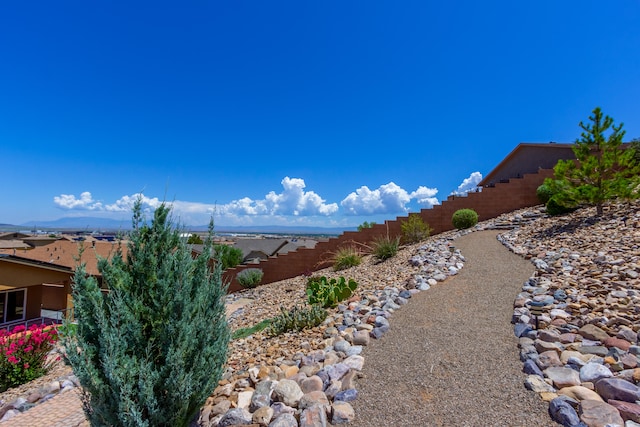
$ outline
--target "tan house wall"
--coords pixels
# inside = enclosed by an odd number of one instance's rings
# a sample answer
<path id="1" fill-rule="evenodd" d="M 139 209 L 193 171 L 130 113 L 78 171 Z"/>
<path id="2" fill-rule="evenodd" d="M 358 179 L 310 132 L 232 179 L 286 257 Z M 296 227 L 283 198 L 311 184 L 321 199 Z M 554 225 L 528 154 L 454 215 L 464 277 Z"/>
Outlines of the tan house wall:
<path id="1" fill-rule="evenodd" d="M 456 210 L 466 208 L 474 209 L 478 213 L 480 222 L 515 210 L 539 204 L 536 194 L 537 187 L 542 184 L 544 178 L 553 176 L 552 169 L 544 169 L 532 174 L 525 174 L 520 178 L 511 179 L 506 182 L 498 182 L 492 187 L 483 188 L 482 192 L 470 193 L 465 197 L 451 196 L 446 200 L 430 209 L 424 209 L 419 212 L 422 218 L 433 230 L 432 235 L 453 229 L 451 222 L 452 215 Z M 325 262 L 334 250 L 351 242 L 369 243 L 377 237 L 386 235 L 387 229 L 391 236 L 401 236 L 401 224 L 407 217 L 400 217 L 361 231 L 350 231 L 327 241 L 319 242 L 314 249 L 301 248 L 296 251 L 263 260 L 258 264 L 244 265 L 224 271 L 224 279 L 229 285 L 229 293 L 243 289 L 234 278 L 242 270 L 248 268 L 261 268 L 264 274 L 262 284 L 269 283 L 310 273 L 329 264 Z"/>

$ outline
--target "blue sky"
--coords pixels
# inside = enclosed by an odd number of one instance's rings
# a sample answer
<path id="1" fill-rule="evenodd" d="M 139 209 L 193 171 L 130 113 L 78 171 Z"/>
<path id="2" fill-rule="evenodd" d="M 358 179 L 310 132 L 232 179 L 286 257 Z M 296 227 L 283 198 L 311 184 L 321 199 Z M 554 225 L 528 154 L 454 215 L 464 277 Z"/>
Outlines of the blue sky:
<path id="1" fill-rule="evenodd" d="M 150 208 L 162 200 L 173 201 L 175 214 L 187 225 L 206 224 L 213 208 L 218 225 L 294 225 L 353 226 L 368 220 L 380 222 L 442 201 L 466 179 L 472 184 L 492 170 L 519 142 L 573 142 L 581 134 L 578 125 L 597 106 L 626 127 L 627 139 L 640 137 L 638 101 L 640 97 L 640 1 L 543 0 L 534 2 L 332 1 L 236 1 L 134 2 L 38 1 L 4 3 L 0 8 L 0 151 L 2 171 L 0 222 L 17 224 L 83 215 L 129 220 L 131 201 L 142 191 Z"/>

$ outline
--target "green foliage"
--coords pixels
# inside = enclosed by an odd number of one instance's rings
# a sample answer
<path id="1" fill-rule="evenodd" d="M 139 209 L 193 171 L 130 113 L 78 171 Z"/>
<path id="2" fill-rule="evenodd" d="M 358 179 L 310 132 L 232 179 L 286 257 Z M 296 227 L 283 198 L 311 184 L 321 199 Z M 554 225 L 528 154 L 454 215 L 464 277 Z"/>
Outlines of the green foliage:
<path id="1" fill-rule="evenodd" d="M 200 236 L 194 233 L 190 235 L 187 241 L 187 244 L 203 244 L 204 242 Z"/>
<path id="2" fill-rule="evenodd" d="M 150 226 L 143 222 L 141 199 L 137 199 L 133 209 L 133 225 L 126 260 L 119 249 L 110 260 L 99 258 L 98 267 L 103 279 L 103 286 L 110 292 L 102 292 L 95 277 L 87 275 L 84 263 L 76 268 L 72 291 L 77 330 L 75 335 L 63 337 L 66 361 L 71 365 L 82 386 L 84 411 L 92 426 L 188 426 L 217 385 L 226 362 L 230 334 L 226 319 L 224 298 L 227 290 L 222 282 L 222 270 L 219 262 L 211 270 L 209 262 L 212 250 L 213 222 L 202 254 L 194 260 L 188 247 L 170 220 L 170 208 L 163 203 L 156 209 Z"/>
<path id="3" fill-rule="evenodd" d="M 250 327 L 237 329 L 237 330 L 233 332 L 232 337 L 233 340 L 245 338 L 256 333 L 261 331 L 267 328 L 271 323 L 273 319 L 264 319 L 264 320 Z"/>
<path id="4" fill-rule="evenodd" d="M 596 205 L 597 215 L 602 215 L 604 202 L 619 198 L 627 199 L 638 197 L 638 176 L 640 172 L 640 167 L 634 159 L 635 150 L 623 150 L 621 146 L 625 131 L 622 130 L 623 124 L 615 126 L 612 118 L 604 115 L 598 106 L 589 118 L 591 124 L 578 123 L 582 129 L 581 138 L 577 140 L 573 148 L 577 161 L 569 160 L 559 160 L 554 168 L 555 180 L 558 184 L 559 191 L 553 197 L 555 203 L 566 208 L 572 208 L 583 204 Z"/>
<path id="5" fill-rule="evenodd" d="M 550 186 L 543 183 L 543 184 L 538 187 L 536 191 L 536 194 L 538 199 L 542 204 L 546 204 L 551 198 L 553 196 L 553 192 Z"/>
<path id="6" fill-rule="evenodd" d="M 631 140 L 629 147 L 633 152 L 633 161 L 636 165 L 640 165 L 640 138 L 635 138 Z"/>
<path id="7" fill-rule="evenodd" d="M 460 209 L 455 212 L 452 217 L 452 223 L 455 228 L 459 230 L 462 229 L 466 229 L 472 227 L 477 224 L 478 220 L 478 214 L 474 210 L 470 209 Z"/>
<path id="8" fill-rule="evenodd" d="M 256 268 L 248 268 L 241 271 L 236 275 L 236 279 L 240 285 L 246 288 L 255 288 L 261 281 L 263 277 L 263 273 L 262 269 Z"/>
<path id="9" fill-rule="evenodd" d="M 47 356 L 51 351 L 58 339 L 58 334 L 55 328 L 33 325 L 28 330 L 22 325 L 18 325 L 10 332 L 5 329 L 0 329 L 0 393 L 10 388 L 24 384 L 42 376 L 48 372 L 50 365 L 47 360 Z"/>
<path id="10" fill-rule="evenodd" d="M 346 246 L 338 249 L 335 253 L 333 259 L 333 267 L 335 271 L 343 270 L 355 266 L 360 265 L 362 261 L 362 256 L 359 250 L 354 246 Z"/>
<path id="11" fill-rule="evenodd" d="M 281 313 L 272 319 L 270 324 L 266 330 L 267 334 L 271 336 L 276 336 L 291 331 L 299 331 L 308 328 L 312 328 L 321 324 L 327 316 L 327 311 L 318 305 L 314 305 L 308 308 L 300 307 L 296 306 L 292 309 L 288 311 L 281 307 Z"/>
<path id="12" fill-rule="evenodd" d="M 217 244 L 219 245 L 214 245 L 214 249 L 217 259 L 221 260 L 223 270 L 233 268 L 242 263 L 243 257 L 242 250 L 236 247 L 228 245 Z"/>
<path id="13" fill-rule="evenodd" d="M 362 231 L 363 229 L 372 228 L 375 224 L 376 226 L 376 222 L 368 222 L 366 221 L 357 227 L 357 231 Z"/>
<path id="14" fill-rule="evenodd" d="M 400 241 L 400 237 L 390 238 L 392 237 L 388 236 L 379 237 L 375 239 L 372 243 L 372 252 L 375 257 L 380 260 L 385 260 L 393 257 L 397 254 L 399 247 Z"/>
<path id="15" fill-rule="evenodd" d="M 552 216 L 562 215 L 571 212 L 575 210 L 575 208 L 568 207 L 563 205 L 558 202 L 555 196 L 549 199 L 546 204 L 546 213 Z"/>
<path id="16" fill-rule="evenodd" d="M 352 279 L 346 280 L 344 277 L 328 279 L 324 276 L 309 279 L 306 288 L 306 292 L 309 304 L 314 305 L 319 305 L 325 308 L 335 307 L 339 302 L 349 298 L 357 287 L 357 282 Z"/>
<path id="17" fill-rule="evenodd" d="M 417 213 L 409 214 L 408 219 L 401 223 L 401 229 L 403 240 L 409 243 L 416 243 L 428 238 L 432 230 L 427 223 L 425 223 L 421 216 Z"/>

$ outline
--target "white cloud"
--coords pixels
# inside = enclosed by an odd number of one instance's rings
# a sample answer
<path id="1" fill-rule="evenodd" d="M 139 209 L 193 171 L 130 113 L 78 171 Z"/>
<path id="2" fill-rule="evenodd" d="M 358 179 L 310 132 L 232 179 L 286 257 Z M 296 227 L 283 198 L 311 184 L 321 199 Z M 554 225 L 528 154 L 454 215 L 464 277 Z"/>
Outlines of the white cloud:
<path id="1" fill-rule="evenodd" d="M 382 185 L 377 190 L 370 190 L 367 186 L 363 186 L 351 193 L 341 202 L 341 206 L 345 209 L 347 214 L 352 215 L 364 215 L 381 214 L 404 213 L 408 212 L 407 204 L 413 199 L 417 199 L 418 203 L 430 207 L 438 203 L 438 199 L 434 197 L 438 190 L 421 186 L 415 191 L 410 194 L 405 190 L 391 181 L 390 183 Z"/>
<path id="2" fill-rule="evenodd" d="M 434 196 L 439 192 L 436 188 L 428 188 L 424 186 L 420 186 L 417 190 L 411 193 L 410 197 L 413 199 L 417 199 L 417 202 L 424 207 L 429 208 L 433 207 L 435 205 L 439 204 L 438 198 Z"/>
<path id="3" fill-rule="evenodd" d="M 476 171 L 476 172 L 471 173 L 469 177 L 464 179 L 457 189 L 450 194 L 462 196 L 466 194 L 471 191 L 475 191 L 479 183 L 483 178 L 480 172 Z"/>
<path id="4" fill-rule="evenodd" d="M 76 199 L 75 195 L 66 194 L 62 194 L 59 196 L 54 197 L 54 203 L 59 207 L 63 209 L 72 210 L 91 210 L 89 211 L 99 210 L 97 211 L 104 209 L 101 203 L 93 200 L 91 193 L 87 191 L 80 194 L 80 197 Z"/>
<path id="5" fill-rule="evenodd" d="M 219 210 L 221 214 L 238 215 L 280 215 L 309 216 L 322 215 L 327 216 L 337 212 L 339 206 L 335 203 L 327 204 L 319 195 L 312 191 L 303 191 L 306 186 L 303 179 L 285 177 L 281 182 L 284 190 L 280 193 L 270 192 L 261 200 L 253 200 L 247 197 L 237 200 L 221 206 Z"/>
<path id="6" fill-rule="evenodd" d="M 141 206 L 142 210 L 155 210 L 159 205 L 160 207 L 161 201 L 157 198 L 151 198 L 147 197 L 142 194 L 138 193 L 130 196 L 125 195 L 115 202 L 115 203 L 105 206 L 105 210 L 111 212 L 126 212 L 131 211 L 134 204 L 140 197 L 142 204 Z"/>

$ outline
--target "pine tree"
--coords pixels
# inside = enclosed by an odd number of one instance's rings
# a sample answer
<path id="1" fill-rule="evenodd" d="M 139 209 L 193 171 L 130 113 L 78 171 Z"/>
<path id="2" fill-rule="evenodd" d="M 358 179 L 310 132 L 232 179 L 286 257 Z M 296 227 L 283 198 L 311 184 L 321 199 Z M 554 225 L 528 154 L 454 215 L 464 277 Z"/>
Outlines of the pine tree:
<path id="1" fill-rule="evenodd" d="M 171 220 L 169 207 L 163 204 L 156 209 L 150 226 L 143 222 L 141 203 L 139 199 L 134 206 L 133 228 L 125 260 L 120 248 L 110 260 L 99 259 L 98 268 L 102 276 L 102 291 L 95 277 L 87 275 L 84 264 L 77 268 L 74 276 L 73 295 L 77 332 L 64 340 L 67 361 L 72 367 L 82 386 L 84 411 L 92 426 L 187 426 L 217 385 L 226 361 L 230 332 L 226 321 L 224 299 L 226 288 L 222 285 L 221 262 L 209 263 L 212 249 L 213 221 L 203 254 L 194 259 Z"/>
<path id="2" fill-rule="evenodd" d="M 601 216 L 603 212 L 603 203 L 609 200 L 620 198 L 628 199 L 638 197 L 637 185 L 638 174 L 640 170 L 633 157 L 634 151 L 621 149 L 622 142 L 625 132 L 622 128 L 623 123 L 615 127 L 613 118 L 604 115 L 599 107 L 593 110 L 593 115 L 589 117 L 591 124 L 578 123 L 582 129 L 581 138 L 577 140 L 573 148 L 577 161 L 571 160 L 559 160 L 554 169 L 555 179 L 546 178 L 545 184 L 551 188 L 554 195 L 549 202 L 568 208 L 576 207 L 583 203 L 591 204 L 596 206 L 597 215 Z M 609 134 L 605 135 L 610 130 Z"/>

